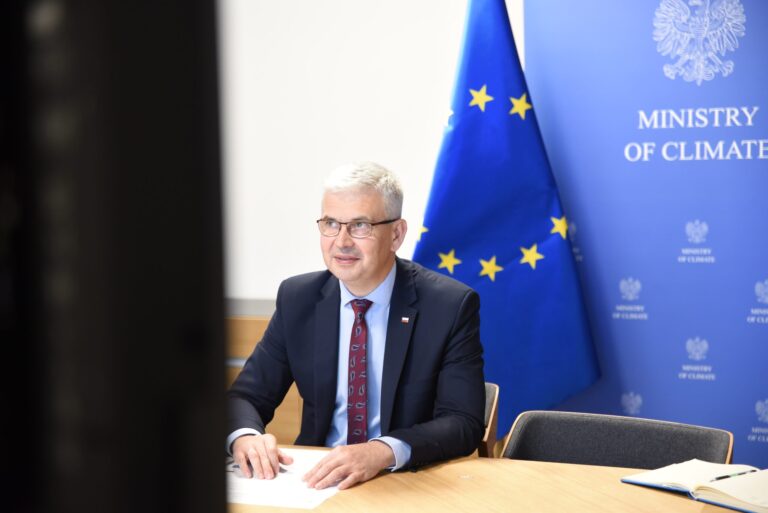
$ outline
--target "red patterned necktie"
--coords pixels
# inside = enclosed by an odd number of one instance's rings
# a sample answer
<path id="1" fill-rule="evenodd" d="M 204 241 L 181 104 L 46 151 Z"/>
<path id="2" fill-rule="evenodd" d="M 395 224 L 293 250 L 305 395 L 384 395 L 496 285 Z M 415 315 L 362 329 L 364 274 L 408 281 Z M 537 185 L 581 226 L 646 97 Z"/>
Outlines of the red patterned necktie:
<path id="1" fill-rule="evenodd" d="M 355 317 L 352 329 L 349 350 L 348 381 L 348 402 L 347 406 L 348 428 L 347 445 L 367 442 L 367 385 L 366 381 L 367 375 L 366 367 L 367 355 L 367 326 L 364 315 L 373 302 L 363 299 L 350 301 Z"/>

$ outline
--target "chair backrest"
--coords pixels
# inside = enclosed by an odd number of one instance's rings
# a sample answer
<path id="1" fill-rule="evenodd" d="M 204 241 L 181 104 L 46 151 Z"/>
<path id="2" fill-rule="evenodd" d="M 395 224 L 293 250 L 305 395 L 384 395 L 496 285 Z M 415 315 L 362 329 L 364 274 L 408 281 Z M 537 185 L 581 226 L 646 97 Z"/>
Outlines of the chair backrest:
<path id="1" fill-rule="evenodd" d="M 498 418 L 498 407 L 499 387 L 497 384 L 485 382 L 485 411 L 484 418 L 485 432 L 481 443 L 478 449 L 479 456 L 484 457 L 495 457 L 494 452 L 494 447 L 496 443 Z"/>
<path id="2" fill-rule="evenodd" d="M 730 432 L 718 429 L 647 419 L 598 414 L 551 411 L 527 411 L 519 415 L 506 438 L 501 456 L 514 459 L 557 462 L 645 469 L 653 469 L 695 458 L 716 463 L 730 463 L 732 457 L 733 437 Z"/>

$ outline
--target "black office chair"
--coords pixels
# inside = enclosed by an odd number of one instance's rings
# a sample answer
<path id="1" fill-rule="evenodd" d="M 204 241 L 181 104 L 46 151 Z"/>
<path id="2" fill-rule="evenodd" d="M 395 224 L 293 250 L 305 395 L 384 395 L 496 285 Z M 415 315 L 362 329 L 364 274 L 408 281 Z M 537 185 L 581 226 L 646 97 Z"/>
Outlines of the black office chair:
<path id="1" fill-rule="evenodd" d="M 648 419 L 597 414 L 553 411 L 526 411 L 518 416 L 505 440 L 501 456 L 514 459 L 647 469 L 653 469 L 695 458 L 716 463 L 730 463 L 732 457 L 733 435 L 725 430 Z"/>

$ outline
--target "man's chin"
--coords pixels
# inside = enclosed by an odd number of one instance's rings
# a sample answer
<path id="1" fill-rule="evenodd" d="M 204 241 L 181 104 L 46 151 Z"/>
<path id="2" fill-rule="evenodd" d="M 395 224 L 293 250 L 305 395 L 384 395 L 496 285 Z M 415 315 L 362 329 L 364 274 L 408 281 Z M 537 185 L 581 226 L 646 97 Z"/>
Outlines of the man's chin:
<path id="1" fill-rule="evenodd" d="M 340 265 L 336 263 L 329 268 L 332 274 L 340 280 L 344 282 L 348 282 L 354 280 L 355 275 L 357 274 L 356 269 L 352 266 Z"/>

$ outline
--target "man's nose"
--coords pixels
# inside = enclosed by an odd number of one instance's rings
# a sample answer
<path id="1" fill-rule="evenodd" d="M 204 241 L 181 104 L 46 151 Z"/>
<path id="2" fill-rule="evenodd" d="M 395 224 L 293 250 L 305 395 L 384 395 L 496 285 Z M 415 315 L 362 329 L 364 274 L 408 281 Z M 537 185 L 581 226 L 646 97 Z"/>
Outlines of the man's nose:
<path id="1" fill-rule="evenodd" d="M 342 225 L 338 235 L 336 237 L 335 244 L 339 247 L 349 247 L 354 245 L 354 240 L 350 235 L 347 228 L 349 226 L 345 224 L 346 225 Z"/>

